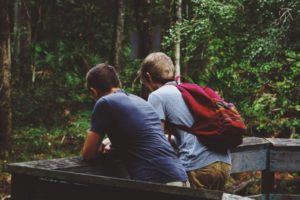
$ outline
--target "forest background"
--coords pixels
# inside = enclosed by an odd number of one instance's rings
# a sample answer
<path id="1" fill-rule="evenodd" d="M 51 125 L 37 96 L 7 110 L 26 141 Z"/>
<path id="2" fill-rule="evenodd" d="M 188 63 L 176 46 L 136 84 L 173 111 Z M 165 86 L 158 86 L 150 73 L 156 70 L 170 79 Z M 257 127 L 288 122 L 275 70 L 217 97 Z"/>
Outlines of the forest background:
<path id="1" fill-rule="evenodd" d="M 300 1 L 296 0 L 116 0 L 109 1 L 101 0 L 0 0 L 0 134 L 1 150 L 0 171 L 5 163 L 79 155 L 86 131 L 89 127 L 89 118 L 93 104 L 85 85 L 85 75 L 88 69 L 98 63 L 107 61 L 116 67 L 120 74 L 124 89 L 145 98 L 149 92 L 136 79 L 138 70 L 142 60 L 149 52 L 162 51 L 171 56 L 177 67 L 180 66 L 182 76 L 189 81 L 202 85 L 207 85 L 218 91 L 226 100 L 234 103 L 245 120 L 248 128 L 246 136 L 300 138 L 300 23 Z M 0 189 L 2 194 L 9 193 L 9 174 L 0 173 Z M 291 189 L 300 188 L 299 180 Z M 297 173 L 284 176 L 299 177 Z"/>

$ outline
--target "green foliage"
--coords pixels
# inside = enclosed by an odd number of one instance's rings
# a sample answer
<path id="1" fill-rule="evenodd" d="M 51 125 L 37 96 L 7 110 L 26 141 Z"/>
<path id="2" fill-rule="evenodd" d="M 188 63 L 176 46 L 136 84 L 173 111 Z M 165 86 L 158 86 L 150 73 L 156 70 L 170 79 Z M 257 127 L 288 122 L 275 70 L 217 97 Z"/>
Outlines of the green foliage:
<path id="1" fill-rule="evenodd" d="M 260 66 L 254 71 L 247 73 L 260 74 L 260 76 L 255 76 L 252 84 L 255 88 L 253 95 L 249 95 L 247 96 L 254 100 L 247 102 L 248 106 L 244 106 L 244 111 L 247 117 L 254 118 L 249 124 L 259 130 L 267 131 L 273 133 L 280 132 L 281 130 L 289 132 L 287 134 L 291 133 L 292 129 L 299 127 L 300 123 L 299 117 L 299 104 L 300 100 L 299 91 L 300 86 L 299 79 L 299 68 L 296 63 L 300 61 L 295 60 L 291 62 L 291 58 L 287 57 L 285 61 L 265 63 Z"/>
<path id="2" fill-rule="evenodd" d="M 235 103 L 248 124 L 249 134 L 260 136 L 270 136 L 276 134 L 287 137 L 292 133 L 300 133 L 299 107 L 300 103 L 299 90 L 299 55 L 300 43 L 295 35 L 300 33 L 299 25 L 300 19 L 300 2 L 295 0 L 281 1 L 277 0 L 263 1 L 239 1 L 235 0 L 223 2 L 215 0 L 192 0 L 191 5 L 191 16 L 183 20 L 182 24 L 176 24 L 170 30 L 163 43 L 164 48 L 171 55 L 176 30 L 180 28 L 182 41 L 182 61 L 188 68 L 188 74 L 196 83 L 208 85 L 218 90 L 227 100 Z"/>
<path id="3" fill-rule="evenodd" d="M 13 93 L 15 121 L 16 125 L 41 124 L 48 126 L 68 121 L 70 114 L 80 110 L 86 109 L 87 105 L 91 105 L 91 100 L 85 87 L 85 74 L 89 67 L 101 60 L 98 56 L 91 54 L 86 54 L 83 49 L 78 49 L 70 43 L 58 41 L 55 47 L 56 51 L 52 50 L 47 43 L 35 43 L 33 47 L 34 51 L 34 60 L 35 62 L 32 69 L 32 81 L 31 86 L 32 88 L 19 91 L 13 91 L 17 93 Z"/>
<path id="4" fill-rule="evenodd" d="M 287 137 L 292 133 L 300 140 L 300 39 L 300 0 L 230 0 L 226 1 L 212 0 L 197 0 L 183 1 L 184 20 L 169 28 L 168 20 L 172 20 L 172 16 L 165 16 L 175 10 L 168 6 L 172 3 L 155 0 L 151 2 L 150 25 L 161 25 L 163 40 L 163 49 L 168 55 L 173 56 L 173 48 L 177 30 L 181 31 L 181 54 L 184 76 L 190 81 L 215 88 L 229 101 L 235 103 L 248 125 L 249 135 Z M 30 84 L 18 79 L 12 74 L 13 87 L 12 91 L 14 128 L 11 140 L 11 149 L 8 156 L 8 162 L 46 159 L 78 155 L 82 146 L 86 131 L 89 127 L 90 112 L 93 102 L 85 87 L 85 75 L 88 69 L 98 63 L 111 60 L 113 46 L 115 1 L 103 1 L 91 0 L 83 2 L 79 0 L 59 0 L 53 1 L 35 0 L 31 1 L 32 55 L 33 60 Z M 126 1 L 124 40 L 120 76 L 125 90 L 140 96 L 141 88 L 136 75 L 142 60 L 131 58 L 130 33 L 143 25 L 136 19 L 144 17 L 144 9 L 138 1 Z M 281 193 L 300 191 L 294 182 L 281 181 L 276 190 Z M 258 193 L 259 178 L 255 175 L 254 193 Z M 3 187 L 8 175 L 1 173 L 0 177 Z M 23 71 L 12 66 L 12 72 Z M 0 161 L 1 166 L 7 161 Z"/>
<path id="5" fill-rule="evenodd" d="M 299 173 L 281 173 L 277 172 L 275 175 L 276 179 L 275 180 L 275 192 L 279 194 L 300 194 L 299 175 Z"/>
<path id="6" fill-rule="evenodd" d="M 142 60 L 140 59 L 131 60 L 130 55 L 131 54 L 130 49 L 125 47 L 124 56 L 125 59 L 124 63 L 125 63 L 124 67 L 120 73 L 120 78 L 122 82 L 122 87 L 128 92 L 139 95 L 141 91 L 141 89 L 138 76 L 138 71 L 140 67 Z"/>
<path id="7" fill-rule="evenodd" d="M 112 45 L 111 44 L 113 32 L 113 22 L 114 18 L 107 14 L 112 11 L 112 5 L 110 2 L 96 1 L 88 1 L 83 5 L 81 1 L 76 0 L 44 2 L 44 1 L 37 0 L 31 2 L 32 20 L 32 75 L 31 82 L 27 82 L 16 80 L 12 91 L 14 124 L 17 127 L 30 125 L 45 126 L 49 127 L 67 122 L 72 114 L 79 110 L 84 110 L 93 103 L 92 102 L 85 87 L 85 75 L 89 68 L 98 63 L 109 60 Z"/>
<path id="8" fill-rule="evenodd" d="M 24 127 L 20 129 L 15 129 L 13 133 L 12 142 L 12 149 L 8 157 L 10 162 L 18 162 L 30 160 L 35 160 L 56 158 L 72 156 L 79 155 L 81 150 L 86 133 L 90 125 L 89 119 L 90 115 L 90 112 L 84 112 L 76 115 L 74 119 L 64 126 L 50 129 L 46 129 L 45 127 Z"/>
<path id="9" fill-rule="evenodd" d="M 269 135 L 283 131 L 292 132 L 299 134 L 299 66 L 300 2 L 295 0 L 272 0 L 264 1 L 232 0 L 228 1 L 208 0 L 192 0 L 184 3 L 184 20 L 180 23 L 174 24 L 164 36 L 163 45 L 163 51 L 172 56 L 175 34 L 178 28 L 181 32 L 182 46 L 182 66 L 186 67 L 184 76 L 197 83 L 209 85 L 217 90 L 228 100 L 236 104 L 247 122 L 249 129 L 249 134 L 260 135 Z M 80 0 L 54 1 L 46 2 L 39 0 L 32 2 L 32 13 L 33 41 L 32 45 L 33 59 L 31 84 L 16 81 L 13 90 L 13 113 L 15 126 L 44 126 L 48 129 L 54 125 L 66 123 L 71 119 L 74 113 L 91 108 L 93 103 L 85 87 L 85 74 L 89 68 L 97 63 L 110 60 L 113 45 L 114 17 L 111 13 L 115 8 L 113 2 L 109 2 L 90 0 L 84 6 Z M 127 25 L 124 32 L 124 46 L 122 54 L 122 68 L 120 74 L 124 89 L 137 95 L 141 94 L 141 88 L 136 79 L 141 60 L 131 58 L 130 37 L 130 32 L 135 29 L 132 11 L 137 6 L 134 1 L 126 2 L 126 21 Z M 154 1 L 154 9 L 151 19 L 165 18 L 164 14 L 169 4 L 158 1 Z M 166 19 L 162 19 L 162 35 L 167 28 Z M 137 16 L 142 16 L 140 12 Z"/>

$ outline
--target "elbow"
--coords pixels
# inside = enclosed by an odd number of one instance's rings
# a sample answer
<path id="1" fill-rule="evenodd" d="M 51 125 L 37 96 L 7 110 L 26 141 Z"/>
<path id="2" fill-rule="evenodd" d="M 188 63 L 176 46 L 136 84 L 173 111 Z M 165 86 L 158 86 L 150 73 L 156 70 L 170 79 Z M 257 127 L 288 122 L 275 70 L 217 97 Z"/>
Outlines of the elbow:
<path id="1" fill-rule="evenodd" d="M 96 158 L 99 153 L 99 145 L 101 144 L 101 140 L 98 134 L 91 132 L 89 132 L 86 139 L 82 149 L 82 154 L 83 160 L 87 161 L 91 161 L 96 159 Z"/>
<path id="2" fill-rule="evenodd" d="M 90 156 L 82 155 L 83 160 L 89 162 L 93 160 Z"/>
<path id="3" fill-rule="evenodd" d="M 89 152 L 83 150 L 82 155 L 83 160 L 89 162 L 95 160 L 96 156 L 93 154 L 92 154 Z"/>

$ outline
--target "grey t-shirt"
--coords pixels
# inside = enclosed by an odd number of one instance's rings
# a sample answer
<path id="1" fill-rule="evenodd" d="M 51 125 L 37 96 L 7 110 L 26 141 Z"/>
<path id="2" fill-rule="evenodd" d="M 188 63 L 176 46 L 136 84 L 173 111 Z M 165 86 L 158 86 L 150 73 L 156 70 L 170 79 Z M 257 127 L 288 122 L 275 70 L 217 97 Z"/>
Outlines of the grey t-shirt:
<path id="1" fill-rule="evenodd" d="M 174 85 L 170 85 L 166 84 L 150 94 L 148 100 L 151 103 L 158 114 L 161 120 L 166 120 L 173 124 L 182 125 L 190 127 L 194 121 L 192 116 L 188 108 L 185 103 L 183 98 L 180 92 Z M 177 141 L 179 152 L 178 150 L 179 157 L 183 165 L 187 171 L 198 169 L 206 166 L 215 162 L 219 161 L 231 164 L 231 159 L 229 151 L 225 153 L 218 153 L 210 150 L 198 141 L 198 139 L 193 135 L 180 129 L 176 129 L 175 136 Z"/>

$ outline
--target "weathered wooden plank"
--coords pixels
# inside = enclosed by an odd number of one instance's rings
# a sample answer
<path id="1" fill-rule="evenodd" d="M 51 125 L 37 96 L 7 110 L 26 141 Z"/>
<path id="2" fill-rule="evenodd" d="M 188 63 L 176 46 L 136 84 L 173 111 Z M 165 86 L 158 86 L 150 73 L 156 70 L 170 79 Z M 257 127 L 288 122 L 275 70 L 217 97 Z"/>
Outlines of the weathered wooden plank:
<path id="1" fill-rule="evenodd" d="M 300 170 L 300 152 L 293 149 L 272 148 L 270 151 L 270 170 L 274 172 L 277 171 L 295 172 L 299 172 Z"/>
<path id="2" fill-rule="evenodd" d="M 267 163 L 268 149 L 270 146 L 270 142 L 264 139 L 265 138 L 251 137 L 245 137 L 247 138 L 243 138 L 243 143 L 236 148 L 231 151 L 232 163 L 232 168 L 231 173 L 236 173 L 250 171 L 254 171 L 263 170 L 267 169 Z"/>
<path id="3" fill-rule="evenodd" d="M 162 200 L 173 199 L 177 200 L 186 199 L 197 200 L 195 199 L 214 200 L 220 200 L 223 194 L 222 191 L 203 190 L 170 186 L 160 184 L 143 182 L 99 176 L 51 170 L 39 169 L 31 169 L 27 171 L 34 171 L 29 175 L 21 175 L 27 178 L 22 181 L 35 180 L 34 183 L 27 186 L 26 191 L 30 192 L 30 198 L 26 199 L 27 200 L 70 199 L 96 199 L 95 196 L 106 196 L 109 200 L 125 199 L 139 199 L 148 200 L 157 199 Z M 24 199 L 18 195 L 13 197 L 14 200 Z M 19 174 L 13 174 L 13 177 L 19 176 Z M 18 187 L 23 187 L 20 181 Z M 238 199 L 242 199 L 240 196 Z"/>
<path id="4" fill-rule="evenodd" d="M 104 156 L 100 158 L 96 162 L 88 163 L 82 160 L 82 158 L 78 156 L 79 157 L 64 158 L 48 160 L 32 161 L 28 162 L 16 163 L 11 163 L 6 166 L 6 171 L 11 172 L 15 172 L 22 173 L 28 169 L 39 169 L 56 170 L 72 172 L 90 174 L 98 175 L 115 177 L 124 178 L 128 178 L 129 176 L 127 172 L 121 162 L 113 157 Z"/>
<path id="5" fill-rule="evenodd" d="M 167 186 L 168 189 L 172 188 L 177 190 L 177 193 L 163 193 L 149 190 L 143 191 L 137 188 L 126 189 L 115 186 L 108 186 L 88 184 L 86 185 L 81 184 L 77 184 L 53 180 L 47 180 L 43 179 L 36 182 L 31 193 L 31 200 L 50 200 L 54 199 L 59 200 L 69 199 L 76 200 L 88 199 L 91 200 L 97 200 L 100 196 L 102 200 L 103 199 L 116 200 L 125 199 L 162 200 L 186 200 L 184 199 L 193 200 L 247 200 L 251 200 L 252 198 L 229 194 L 219 191 L 203 190 L 187 188 L 176 187 L 172 186 Z M 182 189 L 190 192 L 188 193 L 180 193 L 177 189 Z"/>
<path id="6" fill-rule="evenodd" d="M 267 168 L 268 149 L 259 149 L 257 150 L 249 150 L 232 152 L 231 155 L 232 159 L 232 168 L 231 173 L 236 173 L 250 171 L 255 171 L 266 170 Z"/>
<path id="7" fill-rule="evenodd" d="M 80 200 L 85 199 L 92 200 L 105 199 L 114 200 L 127 199 L 160 200 L 180 200 L 184 199 L 195 200 L 203 199 L 204 200 L 217 200 L 221 199 L 222 192 L 217 191 L 213 192 L 209 191 L 189 190 L 193 193 L 193 191 L 198 193 L 190 195 L 186 193 L 182 194 L 178 193 L 167 192 L 163 193 L 155 191 L 147 190 L 141 190 L 138 188 L 126 188 L 118 187 L 118 185 L 113 185 L 109 186 L 105 185 L 101 185 L 87 184 L 87 185 L 51 180 L 39 180 L 33 188 L 32 194 L 30 200 L 67 200 L 65 199 Z M 168 186 L 177 189 L 179 188 L 177 187 Z"/>
<path id="8" fill-rule="evenodd" d="M 87 174 L 92 175 L 103 176 L 107 176 L 112 177 L 129 179 L 129 175 L 126 169 L 121 165 L 107 165 L 105 166 L 100 166 L 102 167 L 97 166 L 91 167 L 85 166 L 87 167 L 79 167 L 63 169 L 56 169 L 60 171 L 65 171 L 70 172 Z"/>
<path id="9" fill-rule="evenodd" d="M 140 190 L 140 188 L 127 188 L 119 187 L 119 185 L 107 185 L 89 184 L 70 182 L 53 179 L 36 178 L 30 177 L 34 180 L 28 187 L 20 184 L 19 187 L 24 187 L 27 192 L 25 196 L 19 195 L 12 194 L 12 200 L 63 200 L 70 199 L 75 200 L 90 199 L 88 200 L 104 199 L 115 200 L 124 199 L 163 200 L 169 200 L 167 199 L 178 200 L 186 199 L 193 200 L 197 200 L 201 199 L 206 200 L 220 200 L 222 196 L 222 192 L 218 191 L 200 190 L 184 188 L 172 186 L 165 186 L 169 189 L 163 192 L 156 190 Z M 181 192 L 185 190 L 189 190 L 189 194 L 188 192 Z M 152 185 L 150 182 L 148 185 Z"/>
<path id="10" fill-rule="evenodd" d="M 77 167 L 92 166 L 92 164 L 90 163 L 83 162 L 82 158 L 78 156 L 78 157 L 65 158 L 61 158 L 48 160 L 43 160 L 26 162 L 14 163 L 10 163 L 8 166 L 8 170 L 11 165 L 22 167 L 36 168 L 45 169 L 53 169 L 51 170 L 60 169 L 73 168 Z"/>
<path id="11" fill-rule="evenodd" d="M 182 199 L 222 199 L 222 193 L 221 191 L 198 190 L 168 186 L 160 184 L 140 182 L 129 180 L 127 172 L 122 168 L 122 164 L 114 157 L 107 157 L 105 156 L 96 162 L 92 163 L 85 162 L 79 157 L 66 158 L 18 163 L 13 163 L 6 165 L 6 170 L 13 174 L 13 198 L 25 200 L 46 199 L 55 199 L 55 191 L 61 192 L 62 199 L 93 199 L 93 195 L 89 198 L 85 198 L 87 194 L 94 194 L 98 198 L 104 191 L 99 192 L 99 188 L 104 188 L 115 196 L 111 198 L 108 193 L 104 198 L 113 199 L 123 199 L 125 196 L 136 200 L 137 195 L 131 195 L 131 193 L 140 195 L 140 199 L 147 200 L 147 198 L 152 199 Z M 266 194 L 255 196 L 254 199 L 265 200 L 274 198 L 274 200 L 285 199 L 300 200 L 298 195 L 268 195 L 273 192 L 274 174 L 275 171 L 300 171 L 300 140 L 287 139 L 261 138 L 250 137 L 243 139 L 243 144 L 232 151 L 232 173 L 262 170 L 262 192 Z M 224 194 L 223 199 L 239 199 L 242 197 L 235 197 L 234 195 Z M 36 184 L 36 187 L 31 187 L 33 179 Z M 35 198 L 28 198 L 28 193 L 25 191 L 31 191 L 30 196 Z M 41 191 L 48 191 L 46 196 Z M 20 177 L 25 177 L 23 182 Z M 23 190 L 21 185 L 26 185 Z M 80 188 L 85 192 L 80 193 Z M 70 197 L 71 192 L 74 196 Z M 57 188 L 65 188 L 61 190 Z M 65 193 L 62 191 L 70 191 Z"/>
<path id="12" fill-rule="evenodd" d="M 257 194 L 259 195 L 255 195 L 247 196 L 250 198 L 256 200 L 267 200 L 267 198 L 265 194 Z"/>
<path id="13" fill-rule="evenodd" d="M 236 195 L 225 193 L 223 193 L 222 200 L 251 200 L 252 199 L 253 200 L 253 198 L 248 197 L 244 197 Z"/>
<path id="14" fill-rule="evenodd" d="M 269 146 L 270 144 L 270 142 L 264 138 L 254 137 L 247 137 L 243 138 L 243 143 L 236 148 L 239 149 L 243 149 L 245 147 L 251 147 L 256 146 L 254 147 L 263 146 Z"/>
<path id="15" fill-rule="evenodd" d="M 296 195 L 290 194 L 269 194 L 269 200 L 300 200 L 300 194 Z"/>
<path id="16" fill-rule="evenodd" d="M 106 198 L 110 199 L 110 200 L 127 198 L 132 199 L 141 199 L 146 200 L 151 199 L 166 200 L 171 198 L 175 200 L 188 199 L 195 200 L 193 199 L 216 200 L 221 199 L 223 194 L 221 191 L 199 190 L 188 188 L 184 188 L 152 183 L 141 182 L 102 176 L 89 175 L 85 173 L 78 173 L 56 170 L 52 170 L 30 167 L 22 165 L 11 165 L 10 170 L 18 173 L 13 173 L 13 177 L 19 176 L 20 172 L 23 176 L 32 178 L 36 181 L 34 185 L 30 184 L 30 188 L 27 187 L 26 191 L 30 191 L 30 198 L 25 200 L 70 199 L 96 199 L 95 196 L 101 196 L 101 198 L 106 191 Z M 16 200 L 19 200 L 20 196 L 15 196 L 19 198 L 12 198 Z M 99 188 L 106 189 L 103 191 L 99 189 Z M 18 187 L 21 188 L 20 181 Z M 240 197 L 237 199 L 244 199 Z M 108 194 L 107 191 L 111 191 Z M 91 188 L 96 188 L 92 190 Z"/>
<path id="17" fill-rule="evenodd" d="M 95 175 L 107 176 L 120 178 L 124 178 L 128 179 L 129 175 L 127 171 L 121 161 L 117 159 L 113 156 L 111 157 L 105 156 L 101 157 L 96 161 L 87 165 L 86 164 L 88 163 L 84 162 L 81 158 L 79 158 L 83 164 L 83 166 L 74 166 L 70 165 L 63 168 L 57 168 L 56 170 L 72 172 L 88 174 Z"/>
<path id="18" fill-rule="evenodd" d="M 10 163 L 10 164 L 22 167 L 28 167 L 44 169 L 51 169 L 55 170 L 57 169 L 64 170 L 62 169 L 68 170 L 68 169 L 72 170 L 72 169 L 76 170 L 76 168 L 93 167 L 91 168 L 98 167 L 102 167 L 98 164 L 101 163 L 102 166 L 106 164 L 106 163 L 115 164 L 120 162 L 115 156 L 111 155 L 104 155 L 98 158 L 98 160 L 94 162 L 84 162 L 81 156 L 70 157 L 68 158 L 62 158 L 47 160 L 42 160 L 25 162 L 15 163 Z"/>
<path id="19" fill-rule="evenodd" d="M 165 196 L 171 195 L 172 196 L 180 196 L 185 198 L 210 199 L 221 199 L 222 195 L 222 191 L 198 190 L 189 188 L 185 188 L 153 183 L 143 182 L 124 179 L 115 178 L 103 176 L 99 176 L 69 172 L 62 171 L 39 169 L 33 168 L 29 169 L 29 168 L 21 174 L 30 174 L 34 177 L 42 177 L 38 180 L 47 180 L 47 182 L 55 182 L 59 188 L 61 183 L 71 183 L 75 185 L 98 185 L 98 187 L 108 187 L 115 188 L 115 192 L 118 192 L 119 189 L 126 190 L 130 191 L 131 190 L 148 193 L 156 193 Z M 14 177 L 17 174 L 13 174 Z"/>
<path id="20" fill-rule="evenodd" d="M 294 147 L 300 149 L 300 139 L 296 139 L 280 138 L 266 138 L 266 140 L 270 142 L 271 144 L 272 142 L 272 146 L 277 147 L 290 147 L 288 148 Z"/>

